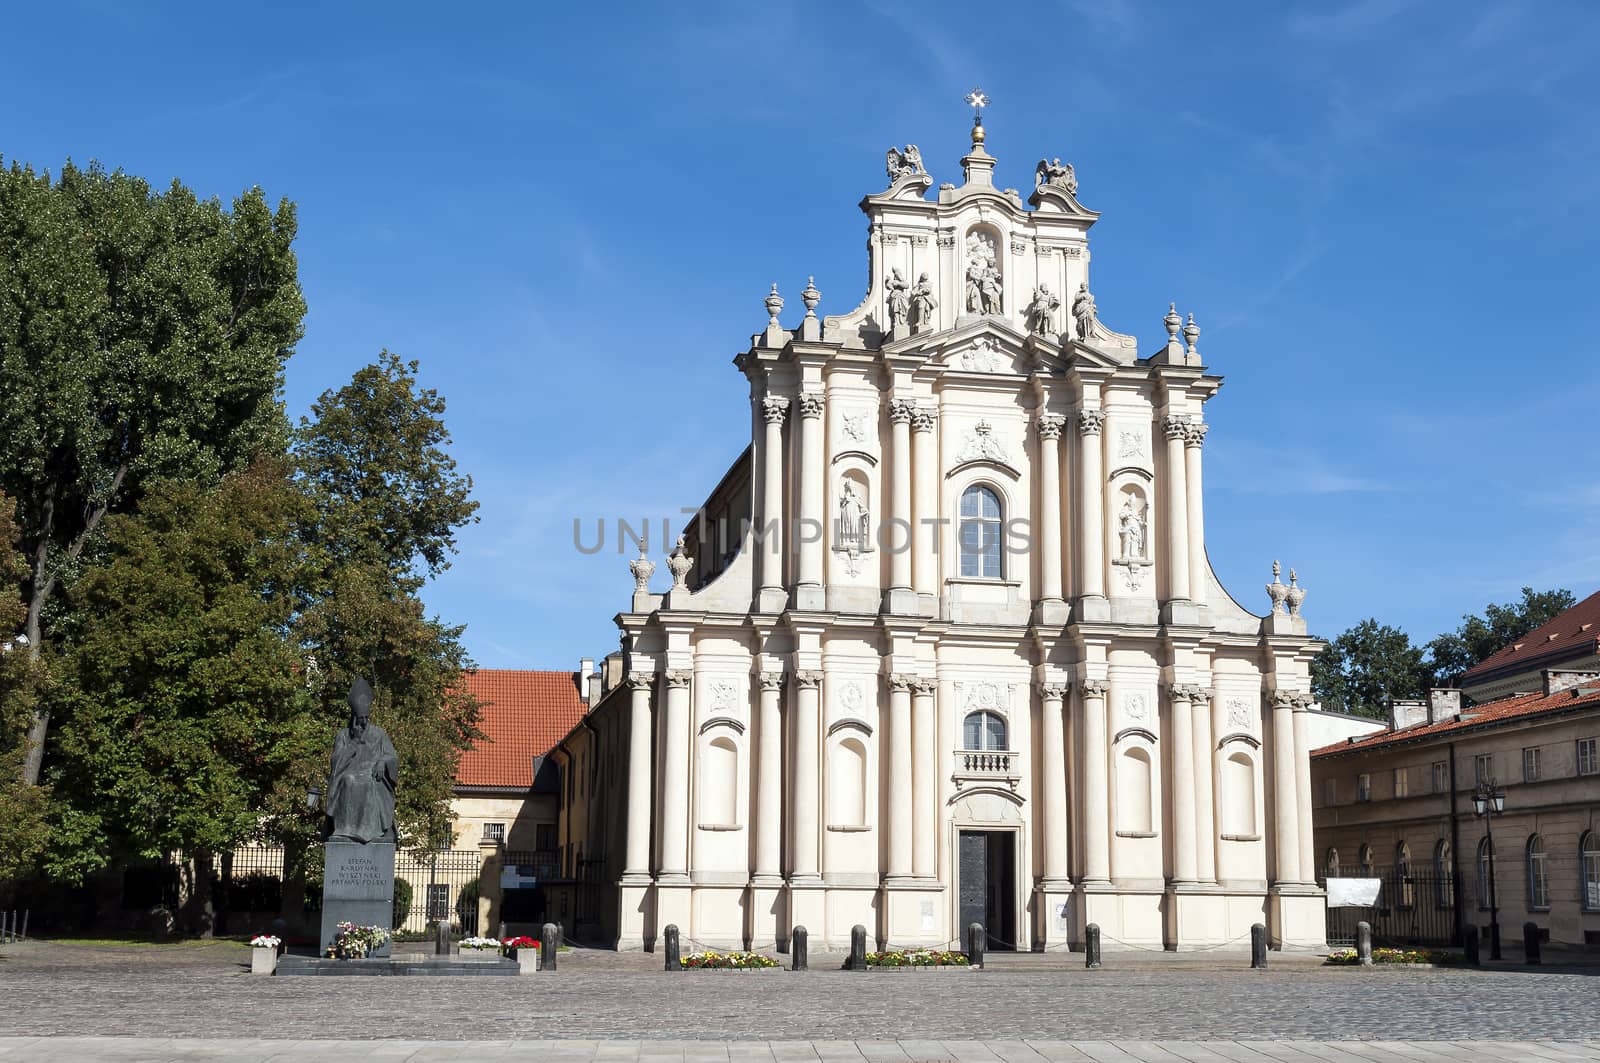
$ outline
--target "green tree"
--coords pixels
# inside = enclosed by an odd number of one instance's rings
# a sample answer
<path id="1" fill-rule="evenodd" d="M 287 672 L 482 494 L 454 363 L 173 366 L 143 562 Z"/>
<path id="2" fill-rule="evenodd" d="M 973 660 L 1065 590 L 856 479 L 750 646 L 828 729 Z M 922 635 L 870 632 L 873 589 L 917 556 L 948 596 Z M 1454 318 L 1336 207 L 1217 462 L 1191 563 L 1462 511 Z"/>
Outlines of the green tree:
<path id="1" fill-rule="evenodd" d="M 1554 618 L 1575 604 L 1575 595 L 1565 589 L 1536 592 L 1530 587 L 1522 587 L 1521 601 L 1503 605 L 1489 603 L 1481 616 L 1466 613 L 1456 631 L 1439 635 L 1427 646 L 1435 674 L 1435 682 L 1441 685 L 1456 685 L 1465 671 Z"/>
<path id="2" fill-rule="evenodd" d="M 48 837 L 47 812 L 49 789 L 21 782 L 21 768 L 26 755 L 26 735 L 46 676 L 43 664 L 34 660 L 17 637 L 21 632 L 27 611 L 20 592 L 28 571 L 26 560 L 15 548 L 18 536 L 13 517 L 14 503 L 0 494 L 0 884 L 20 876 L 32 868 Z"/>
<path id="3" fill-rule="evenodd" d="M 1310 663 L 1312 690 L 1324 706 L 1346 712 L 1382 718 L 1386 713 L 1386 700 L 1423 697 L 1430 685 L 1432 675 L 1423 658 L 1423 650 L 1413 645 L 1408 635 L 1401 630 L 1367 619 L 1340 634 Z"/>
<path id="4" fill-rule="evenodd" d="M 258 188 L 237 197 L 228 211 L 217 199 L 201 200 L 176 180 L 164 193 L 121 171 L 64 166 L 57 180 L 14 162 L 0 174 L 0 489 L 14 497 L 29 571 L 24 583 L 28 652 L 36 661 L 63 621 L 49 611 L 58 589 L 73 579 L 109 513 L 133 511 L 150 481 L 164 477 L 208 482 L 247 466 L 257 454 L 282 454 L 287 430 L 280 399 L 283 365 L 299 338 L 305 309 L 291 245 L 296 233 L 295 208 L 285 199 L 273 211 Z M 49 724 L 48 702 L 40 701 L 33 714 L 21 777 L 37 782 Z"/>
<path id="5" fill-rule="evenodd" d="M 85 623 L 62 658 L 61 703 L 68 709 L 56 734 L 61 756 L 51 764 L 62 829 L 55 839 L 48 869 L 57 878 L 75 880 L 120 858 L 182 853 L 195 859 L 197 877 L 191 930 L 211 932 L 209 857 L 261 835 L 264 810 L 290 802 L 283 788 L 299 766 L 320 757 L 331 731 L 311 709 L 304 656 L 293 629 L 308 567 L 301 535 L 306 501 L 282 463 L 261 461 L 208 487 L 189 480 L 152 483 L 137 515 L 114 515 L 106 521 L 106 559 L 83 574 L 68 596 Z"/>
<path id="6" fill-rule="evenodd" d="M 461 676 L 471 663 L 459 639 L 463 629 L 427 615 L 417 593 L 428 577 L 447 568 L 458 528 L 476 521 L 470 478 L 459 474 L 445 448 L 451 440 L 443 420 L 445 402 L 435 391 L 417 388 L 415 362 L 405 363 L 385 350 L 377 362 L 358 371 L 346 387 L 322 394 L 295 434 L 294 455 L 310 508 L 306 535 L 325 568 L 299 624 L 299 636 L 317 663 L 310 680 L 324 719 L 336 725 L 346 719 L 345 694 L 355 676 L 365 676 L 377 691 L 372 718 L 392 736 L 401 763 L 396 801 L 397 826 L 406 844 L 426 844 L 430 824 L 447 817 L 459 755 L 477 736 L 478 705 L 462 691 Z"/>

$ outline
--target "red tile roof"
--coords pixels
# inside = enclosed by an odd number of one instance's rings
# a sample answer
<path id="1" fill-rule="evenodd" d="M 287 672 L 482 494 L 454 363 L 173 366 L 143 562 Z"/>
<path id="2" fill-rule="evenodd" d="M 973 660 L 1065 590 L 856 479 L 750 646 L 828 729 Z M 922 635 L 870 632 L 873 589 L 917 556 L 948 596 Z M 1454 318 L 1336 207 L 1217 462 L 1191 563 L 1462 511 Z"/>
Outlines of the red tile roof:
<path id="1" fill-rule="evenodd" d="M 517 788 L 531 787 L 533 757 L 545 754 L 570 731 L 587 711 L 587 702 L 580 696 L 577 673 L 503 669 L 483 669 L 465 674 L 465 689 L 482 703 L 479 728 L 486 736 L 462 755 L 457 772 L 457 785 Z"/>
<path id="2" fill-rule="evenodd" d="M 1545 695 L 1541 692 L 1512 696 L 1465 708 L 1459 718 L 1452 716 L 1437 723 L 1412 727 L 1399 731 L 1381 731 L 1332 744 L 1313 751 L 1312 757 L 1335 755 L 1444 736 L 1480 726 L 1514 722 L 1527 717 L 1574 708 L 1600 708 L 1600 687 L 1591 683 Z"/>
<path id="3" fill-rule="evenodd" d="M 1595 653 L 1600 642 L 1600 590 L 1541 626 L 1502 648 L 1465 672 L 1462 678 L 1463 685 L 1470 685 L 1473 680 L 1506 670 L 1515 671 L 1522 665 L 1532 666 L 1532 662 L 1548 656 L 1577 656 Z"/>

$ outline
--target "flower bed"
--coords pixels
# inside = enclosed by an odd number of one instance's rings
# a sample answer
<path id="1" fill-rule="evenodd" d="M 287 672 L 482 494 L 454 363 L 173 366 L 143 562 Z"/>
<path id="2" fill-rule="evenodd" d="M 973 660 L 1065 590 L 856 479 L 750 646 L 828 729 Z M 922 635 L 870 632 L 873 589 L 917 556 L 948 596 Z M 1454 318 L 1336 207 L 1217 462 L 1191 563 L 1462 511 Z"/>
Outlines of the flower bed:
<path id="1" fill-rule="evenodd" d="M 776 959 L 755 952 L 738 952 L 720 953 L 709 951 L 682 956 L 682 965 L 685 970 L 756 970 L 781 969 L 781 965 Z"/>
<path id="2" fill-rule="evenodd" d="M 460 950 L 465 951 L 471 950 L 475 951 L 499 950 L 503 944 L 497 939 L 490 937 L 482 937 L 474 936 L 464 938 L 459 942 Z"/>
<path id="3" fill-rule="evenodd" d="M 868 969 L 879 968 L 886 969 L 909 968 L 970 967 L 969 960 L 965 952 L 921 949 L 907 950 L 893 950 L 866 953 L 865 959 Z"/>
<path id="4" fill-rule="evenodd" d="M 1373 948 L 1372 953 L 1373 964 L 1442 965 L 1463 963 L 1463 956 L 1459 953 L 1447 950 L 1427 949 Z M 1331 953 L 1326 962 L 1331 965 L 1359 965 L 1359 957 L 1355 949 L 1345 949 Z"/>
<path id="5" fill-rule="evenodd" d="M 337 933 L 325 954 L 328 958 L 343 959 L 365 959 L 374 951 L 381 948 L 391 940 L 391 932 L 386 928 L 375 926 L 359 926 L 349 922 L 338 923 Z"/>

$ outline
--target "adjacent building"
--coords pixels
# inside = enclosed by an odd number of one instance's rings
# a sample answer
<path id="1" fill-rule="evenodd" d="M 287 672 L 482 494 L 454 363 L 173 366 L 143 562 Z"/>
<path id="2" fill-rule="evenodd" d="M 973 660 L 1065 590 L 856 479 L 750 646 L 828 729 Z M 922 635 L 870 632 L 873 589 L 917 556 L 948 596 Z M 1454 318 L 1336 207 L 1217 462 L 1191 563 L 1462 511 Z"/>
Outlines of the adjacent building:
<path id="1" fill-rule="evenodd" d="M 572 930 L 620 948 L 650 947 L 669 923 L 698 945 L 783 947 L 797 923 L 820 945 L 843 947 L 856 923 L 887 945 L 952 945 L 973 921 L 985 925 L 993 948 L 1077 947 L 1089 922 L 1101 926 L 1106 947 L 1193 948 L 1244 942 L 1259 921 L 1284 945 L 1320 945 L 1325 918 L 1313 834 L 1309 748 L 1339 720 L 1315 721 L 1306 664 L 1322 645 L 1307 635 L 1297 574 L 1273 564 L 1265 617 L 1245 609 L 1220 584 L 1207 558 L 1202 480 L 1207 404 L 1222 385 L 1198 350 L 1200 327 L 1171 308 L 1148 315 L 1166 333 L 1148 346 L 1101 323 L 1091 286 L 1088 232 L 1100 216 L 1081 204 L 1072 166 L 1040 161 L 1029 197 L 1001 185 L 979 121 L 958 183 L 935 184 L 915 146 L 889 151 L 887 188 L 866 197 L 870 290 L 854 311 L 819 317 L 822 292 L 808 282 L 789 321 L 776 284 L 766 298 L 767 324 L 733 361 L 749 383 L 750 442 L 665 561 L 671 588 L 651 590 L 655 562 L 634 561 L 635 594 L 617 619 L 623 644 L 597 706 L 559 743 L 562 868 L 585 905 Z"/>

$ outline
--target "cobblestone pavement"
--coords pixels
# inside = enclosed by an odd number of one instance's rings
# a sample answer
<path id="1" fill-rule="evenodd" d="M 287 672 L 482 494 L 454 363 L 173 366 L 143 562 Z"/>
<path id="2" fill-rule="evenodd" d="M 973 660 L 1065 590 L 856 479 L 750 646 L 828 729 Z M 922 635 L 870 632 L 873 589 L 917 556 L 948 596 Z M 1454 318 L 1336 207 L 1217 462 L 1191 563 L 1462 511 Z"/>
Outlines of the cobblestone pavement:
<path id="1" fill-rule="evenodd" d="M 191 1040 L 186 1039 L 82 1038 L 0 1039 L 0 1060 L 52 1063 L 216 1060 L 231 1063 L 337 1063 L 352 1060 L 380 1060 L 410 1063 L 521 1060 L 543 1063 L 1390 1063 L 1458 1063 L 1466 1060 L 1535 1063 L 1600 1060 L 1600 1043 L 1532 1041 L 1507 1042 L 1285 1041 L 1088 1041 L 820 1041 L 765 1042 L 485 1041 L 459 1042 L 384 1041 Z"/>
<path id="2" fill-rule="evenodd" d="M 405 1039 L 496 1041 L 572 1038 L 767 1040 L 771 1039 L 1094 1040 L 1600 1040 L 1600 968 L 1495 970 L 1323 968 L 1314 960 L 1273 957 L 1272 970 L 1245 970 L 1243 957 L 1152 958 L 1107 954 L 1107 968 L 1090 973 L 1067 957 L 1009 958 L 997 969 L 943 974 L 844 973 L 833 969 L 762 974 L 662 973 L 658 957 L 579 952 L 561 954 L 559 972 L 520 978 L 261 978 L 247 974 L 248 950 L 235 947 L 94 948 L 37 944 L 8 949 L 0 963 L 0 1037 L 111 1035 L 148 1038 Z M 814 966 L 834 965 L 838 958 L 815 957 Z M 1462 1058 L 1450 1051 L 1415 1058 Z"/>

